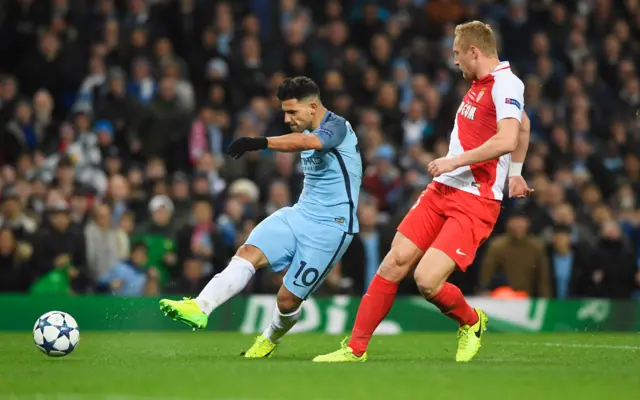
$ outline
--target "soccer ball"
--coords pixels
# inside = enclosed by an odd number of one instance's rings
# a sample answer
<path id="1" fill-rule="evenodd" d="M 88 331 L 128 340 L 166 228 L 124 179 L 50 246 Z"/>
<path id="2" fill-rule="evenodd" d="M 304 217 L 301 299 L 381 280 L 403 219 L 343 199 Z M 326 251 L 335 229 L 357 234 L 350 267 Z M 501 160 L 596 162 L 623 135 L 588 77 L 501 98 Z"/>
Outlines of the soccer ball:
<path id="1" fill-rule="evenodd" d="M 80 338 L 78 324 L 72 316 L 64 312 L 58 311 L 51 311 L 41 316 L 35 323 L 33 329 L 34 341 L 39 350 L 51 357 L 62 357 L 69 354 L 77 347 Z"/>

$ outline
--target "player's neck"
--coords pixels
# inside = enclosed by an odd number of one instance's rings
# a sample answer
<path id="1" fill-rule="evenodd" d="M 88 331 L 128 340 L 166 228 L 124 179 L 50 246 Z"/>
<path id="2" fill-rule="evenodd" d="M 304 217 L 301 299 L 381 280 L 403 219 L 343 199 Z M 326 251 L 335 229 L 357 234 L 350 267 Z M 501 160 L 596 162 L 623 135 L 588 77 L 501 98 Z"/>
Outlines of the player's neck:
<path id="1" fill-rule="evenodd" d="M 324 106 L 320 106 L 312 123 L 312 130 L 314 130 L 318 128 L 322 122 L 325 117 L 325 116 L 328 111 Z"/>
<path id="2" fill-rule="evenodd" d="M 499 59 L 496 57 L 490 57 L 492 58 L 487 58 L 483 61 L 479 67 L 477 75 L 477 79 L 481 79 L 486 76 L 493 72 L 500 63 Z"/>

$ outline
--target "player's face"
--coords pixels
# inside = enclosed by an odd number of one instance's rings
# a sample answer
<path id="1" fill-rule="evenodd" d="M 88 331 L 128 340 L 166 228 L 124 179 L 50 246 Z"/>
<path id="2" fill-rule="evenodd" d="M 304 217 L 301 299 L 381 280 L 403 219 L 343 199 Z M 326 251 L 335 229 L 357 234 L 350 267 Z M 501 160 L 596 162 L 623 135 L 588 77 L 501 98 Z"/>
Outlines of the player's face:
<path id="1" fill-rule="evenodd" d="M 312 124 L 317 108 L 316 102 L 312 100 L 306 100 L 290 99 L 282 102 L 282 109 L 285 115 L 284 122 L 288 124 L 293 132 L 302 132 L 306 130 L 312 130 Z"/>
<path id="2" fill-rule="evenodd" d="M 477 51 L 476 47 L 471 46 L 465 50 L 461 48 L 458 38 L 455 38 L 453 47 L 454 61 L 455 65 L 459 67 L 465 79 L 470 80 L 475 79 L 474 67 L 476 59 Z"/>

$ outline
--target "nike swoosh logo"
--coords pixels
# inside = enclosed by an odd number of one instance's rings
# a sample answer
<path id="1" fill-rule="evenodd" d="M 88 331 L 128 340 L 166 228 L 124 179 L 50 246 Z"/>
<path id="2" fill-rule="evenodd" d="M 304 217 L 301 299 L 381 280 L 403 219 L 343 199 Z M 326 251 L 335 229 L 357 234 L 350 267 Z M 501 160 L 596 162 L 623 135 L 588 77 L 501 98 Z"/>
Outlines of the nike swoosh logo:
<path id="1" fill-rule="evenodd" d="M 475 334 L 477 338 L 480 338 L 482 334 L 482 319 L 480 316 L 479 321 L 479 327 Z"/>
<path id="2" fill-rule="evenodd" d="M 462 252 L 460 248 L 459 248 L 456 250 L 456 254 L 464 256 L 466 256 L 466 254 Z"/>
<path id="3" fill-rule="evenodd" d="M 299 287 L 304 288 L 307 287 L 298 283 L 296 282 L 298 281 L 294 281 L 293 284 L 293 285 Z"/>

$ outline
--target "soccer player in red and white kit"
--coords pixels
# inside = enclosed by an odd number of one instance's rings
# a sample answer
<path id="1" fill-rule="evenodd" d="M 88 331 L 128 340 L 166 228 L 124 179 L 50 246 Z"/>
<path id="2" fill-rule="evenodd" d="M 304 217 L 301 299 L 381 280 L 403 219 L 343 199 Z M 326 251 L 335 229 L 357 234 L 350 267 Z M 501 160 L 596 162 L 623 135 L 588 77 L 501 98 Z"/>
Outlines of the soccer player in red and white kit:
<path id="1" fill-rule="evenodd" d="M 485 23 L 475 21 L 456 26 L 453 50 L 455 63 L 461 70 L 465 79 L 472 81 L 472 85 L 459 106 L 451 135 L 448 155 L 430 162 L 428 169 L 435 179 L 420 196 L 399 226 L 390 250 L 384 259 L 361 302 L 350 340 L 338 351 L 316 357 L 314 362 L 361 362 L 367 359 L 367 346 L 374 331 L 391 309 L 399 283 L 415 267 L 414 278 L 423 297 L 439 308 L 442 313 L 459 324 L 457 362 L 468 362 L 477 354 L 488 319 L 483 310 L 471 308 L 459 288 L 446 281 L 455 268 L 465 271 L 474 259 L 478 247 L 490 236 L 499 215 L 505 180 L 509 179 L 509 196 L 519 198 L 528 196 L 531 192 L 521 175 L 522 166 L 528 147 L 530 123 L 524 111 L 524 84 L 511 70 L 508 62 L 499 62 L 493 30 Z"/>

